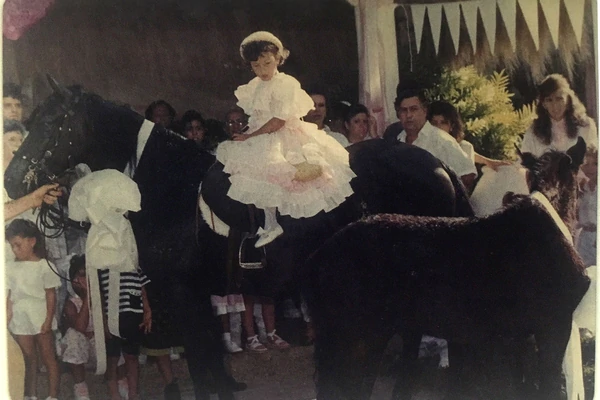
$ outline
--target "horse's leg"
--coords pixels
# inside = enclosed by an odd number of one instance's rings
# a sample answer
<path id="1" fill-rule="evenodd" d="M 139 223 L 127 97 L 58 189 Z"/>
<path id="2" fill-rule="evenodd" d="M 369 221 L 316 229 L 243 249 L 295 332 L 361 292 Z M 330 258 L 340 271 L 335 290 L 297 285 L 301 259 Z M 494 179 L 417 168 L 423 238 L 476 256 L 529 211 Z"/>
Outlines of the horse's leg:
<path id="1" fill-rule="evenodd" d="M 381 328 L 372 324 L 366 326 L 362 323 L 354 321 L 343 324 L 331 317 L 327 322 L 327 326 L 318 325 L 318 333 L 315 345 L 315 355 L 317 367 L 317 398 L 325 400 L 366 400 L 370 398 L 377 374 L 380 361 L 391 334 L 385 327 Z"/>
<path id="2" fill-rule="evenodd" d="M 384 327 L 378 325 L 387 323 L 391 324 L 391 321 L 382 320 L 374 322 L 372 328 L 363 332 L 362 336 L 368 339 L 364 353 L 365 358 L 361 362 L 364 371 L 358 371 L 363 377 L 362 390 L 363 398 L 369 399 L 372 393 L 381 366 L 383 355 L 394 332 L 389 325 Z"/>
<path id="3" fill-rule="evenodd" d="M 183 339 L 190 376 L 193 382 L 196 400 L 210 400 L 209 388 L 214 380 L 220 400 L 233 400 L 234 398 L 229 382 L 230 377 L 225 368 L 223 350 L 218 322 L 213 314 L 209 296 L 198 294 L 198 290 L 188 283 L 176 281 L 169 285 L 168 293 L 171 297 L 170 305 L 172 313 L 180 331 Z"/>
<path id="4" fill-rule="evenodd" d="M 571 318 L 566 318 L 565 320 L 554 325 L 554 327 L 536 331 L 535 336 L 538 349 L 538 356 L 540 380 L 539 389 L 539 398 L 546 400 L 561 400 L 562 376 L 562 362 L 571 331 Z"/>
<path id="5" fill-rule="evenodd" d="M 537 390 L 535 386 L 537 379 L 537 373 L 539 370 L 537 367 L 537 354 L 534 335 L 524 335 L 515 337 L 510 346 L 510 361 L 509 365 L 511 378 L 514 386 L 517 392 L 518 397 L 524 399 L 530 399 Z"/>
<path id="6" fill-rule="evenodd" d="M 409 400 L 412 395 L 414 385 L 418 377 L 418 369 L 417 362 L 422 335 L 421 331 L 416 331 L 404 330 L 402 333 L 402 339 L 403 343 L 402 350 L 402 355 L 399 374 L 393 389 L 392 398 L 394 400 Z M 450 363 L 453 363 L 452 357 Z"/>
<path id="7" fill-rule="evenodd" d="M 447 392 L 445 399 L 449 400 L 454 399 L 460 399 L 465 390 L 464 377 L 464 370 L 466 359 L 467 346 L 452 341 L 448 341 L 448 356 L 450 364 L 448 370 L 448 385 Z"/>

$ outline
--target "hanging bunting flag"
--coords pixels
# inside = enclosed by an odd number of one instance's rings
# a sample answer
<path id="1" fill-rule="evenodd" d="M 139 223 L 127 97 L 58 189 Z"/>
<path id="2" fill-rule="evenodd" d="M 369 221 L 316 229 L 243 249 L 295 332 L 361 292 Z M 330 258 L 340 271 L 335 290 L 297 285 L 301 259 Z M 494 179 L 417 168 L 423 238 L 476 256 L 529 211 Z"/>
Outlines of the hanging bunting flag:
<path id="1" fill-rule="evenodd" d="M 415 36 L 417 52 L 418 53 L 420 52 L 420 48 L 422 35 L 422 31 L 424 22 L 424 17 L 426 9 L 426 6 L 421 4 L 411 5 L 411 11 Z"/>
<path id="2" fill-rule="evenodd" d="M 444 3 L 443 6 L 446 17 L 454 45 L 455 53 L 457 55 L 459 47 L 460 31 L 460 12 L 459 3 Z"/>
<path id="3" fill-rule="evenodd" d="M 566 0 L 565 3 L 566 10 L 575 33 L 577 41 L 579 46 L 581 46 L 582 37 L 583 33 L 584 19 L 585 4 L 585 0 Z"/>
<path id="4" fill-rule="evenodd" d="M 518 0 L 519 5 L 523 14 L 525 21 L 530 33 L 534 43 L 536 50 L 539 50 L 539 32 L 538 9 L 538 2 L 530 0 Z"/>
<path id="5" fill-rule="evenodd" d="M 481 11 L 481 15 L 484 29 L 486 33 L 487 38 L 491 53 L 494 55 L 495 48 L 496 34 L 496 11 L 497 7 L 494 1 L 494 5 L 489 5 L 486 9 Z"/>
<path id="6" fill-rule="evenodd" d="M 513 52 L 516 51 L 516 0 L 496 0 L 499 8 L 506 28 Z"/>
<path id="7" fill-rule="evenodd" d="M 472 46 L 475 53 L 477 52 L 477 13 L 480 2 L 471 1 L 469 2 L 461 2 L 460 5 L 465 21 L 469 37 L 471 41 Z"/>
<path id="8" fill-rule="evenodd" d="M 539 0 L 546 20 L 549 28 L 552 39 L 554 43 L 555 48 L 558 48 L 559 42 L 559 18 L 560 0 Z"/>
<path id="9" fill-rule="evenodd" d="M 439 49 L 439 44 L 441 32 L 442 12 L 442 3 L 432 4 L 427 5 L 430 26 L 434 43 L 435 52 L 437 56 Z"/>

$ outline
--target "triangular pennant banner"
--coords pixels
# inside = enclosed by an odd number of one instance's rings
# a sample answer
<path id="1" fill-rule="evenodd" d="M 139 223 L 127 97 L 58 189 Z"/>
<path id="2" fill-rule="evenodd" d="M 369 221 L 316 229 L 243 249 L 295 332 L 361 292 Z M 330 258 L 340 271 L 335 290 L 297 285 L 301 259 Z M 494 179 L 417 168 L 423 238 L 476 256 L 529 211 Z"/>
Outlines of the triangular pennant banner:
<path id="1" fill-rule="evenodd" d="M 482 10 L 481 14 L 483 25 L 488 41 L 492 55 L 493 55 L 495 50 L 496 32 L 496 11 L 497 7 L 495 1 L 494 4 L 489 6 L 484 10 Z"/>
<path id="2" fill-rule="evenodd" d="M 458 53 L 460 34 L 460 12 L 459 3 L 444 3 L 443 6 L 448 24 L 454 45 L 456 55 Z"/>
<path id="3" fill-rule="evenodd" d="M 536 50 L 539 50 L 539 32 L 538 9 L 538 2 L 530 0 L 518 0 L 519 5 L 523 14 L 525 21 L 534 42 Z"/>
<path id="4" fill-rule="evenodd" d="M 511 44 L 513 52 L 516 51 L 516 0 L 496 0 L 501 13 Z"/>
<path id="5" fill-rule="evenodd" d="M 564 2 L 570 21 L 575 33 L 577 41 L 579 46 L 581 46 L 582 36 L 583 32 L 584 20 L 585 0 L 568 0 Z"/>
<path id="6" fill-rule="evenodd" d="M 465 21 L 468 33 L 474 52 L 478 51 L 477 50 L 477 14 L 479 3 L 474 1 L 470 2 L 461 2 L 460 5 Z"/>
<path id="7" fill-rule="evenodd" d="M 441 31 L 442 11 L 442 3 L 432 4 L 427 5 L 430 26 L 433 38 L 435 49 L 436 56 L 438 54 L 440 38 Z"/>
<path id="8" fill-rule="evenodd" d="M 421 4 L 411 5 L 411 10 L 413 22 L 413 27 L 414 27 L 417 52 L 418 53 L 420 52 L 420 48 L 422 35 L 422 31 L 424 22 L 424 17 L 426 9 L 426 6 Z"/>
<path id="9" fill-rule="evenodd" d="M 559 32 L 559 18 L 560 0 L 539 0 L 552 37 L 555 47 L 558 48 Z"/>

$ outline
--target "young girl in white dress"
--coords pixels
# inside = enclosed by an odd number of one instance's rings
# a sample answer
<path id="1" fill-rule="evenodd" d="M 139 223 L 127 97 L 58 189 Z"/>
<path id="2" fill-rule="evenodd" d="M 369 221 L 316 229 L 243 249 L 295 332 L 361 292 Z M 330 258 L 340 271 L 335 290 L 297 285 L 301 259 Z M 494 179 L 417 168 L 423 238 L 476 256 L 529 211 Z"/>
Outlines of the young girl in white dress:
<path id="1" fill-rule="evenodd" d="M 303 90 L 295 78 L 278 71 L 278 66 L 282 65 L 289 54 L 279 39 L 269 32 L 260 31 L 252 34 L 243 40 L 240 47 L 240 54 L 256 75 L 248 84 L 240 86 L 235 92 L 240 107 L 250 116 L 246 133 L 233 135 L 233 141 L 222 142 L 217 150 L 217 159 L 225 166 L 224 171 L 230 175 L 231 186 L 227 196 L 246 204 L 253 204 L 265 212 L 264 229 L 259 228 L 256 247 L 265 246 L 284 232 L 277 221 L 275 212 L 295 218 L 310 217 L 321 211 L 329 211 L 341 204 L 352 192 L 349 182 L 355 176 L 349 167 L 348 153 L 339 143 L 312 124 L 299 120 L 315 106 L 310 96 Z"/>
<path id="2" fill-rule="evenodd" d="M 61 284 L 60 278 L 50 269 L 57 270 L 50 262 L 45 259 L 45 249 L 43 237 L 33 222 L 21 219 L 14 219 L 6 229 L 5 235 L 15 256 L 15 260 L 7 262 L 6 271 L 8 327 L 22 350 L 25 362 L 25 399 L 37 399 L 37 350 L 41 352 L 41 358 L 48 372 L 49 383 L 47 400 L 55 400 L 58 394 L 60 375 L 56 358 L 53 331 L 58 327 L 55 316 L 56 300 L 56 290 Z"/>

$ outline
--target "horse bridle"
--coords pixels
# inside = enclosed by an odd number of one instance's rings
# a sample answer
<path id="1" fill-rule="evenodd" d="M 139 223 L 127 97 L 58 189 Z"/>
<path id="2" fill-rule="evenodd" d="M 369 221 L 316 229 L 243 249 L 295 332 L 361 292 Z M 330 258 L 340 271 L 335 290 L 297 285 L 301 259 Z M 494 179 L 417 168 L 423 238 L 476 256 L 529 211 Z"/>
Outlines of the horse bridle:
<path id="1" fill-rule="evenodd" d="M 53 155 L 56 149 L 62 141 L 65 131 L 68 136 L 72 131 L 71 118 L 75 113 L 72 107 L 80 101 L 80 96 L 73 96 L 68 105 L 64 103 L 59 104 L 63 111 L 60 116 L 48 117 L 48 121 L 43 121 L 45 132 L 51 132 L 45 138 L 44 149 L 53 139 L 53 145 L 49 148 L 45 150 L 41 159 L 30 158 L 28 169 L 22 182 L 27 185 L 27 192 L 31 191 L 32 185 L 38 187 L 38 177 L 42 175 L 51 183 L 60 183 L 61 178 L 70 174 L 74 169 L 76 165 L 71 165 L 71 153 L 68 154 L 69 166 L 64 172 L 58 175 L 51 172 L 48 167 L 47 162 Z M 47 238 L 54 238 L 60 236 L 64 231 L 67 225 L 80 229 L 89 230 L 89 224 L 82 222 L 73 221 L 68 218 L 62 205 L 58 202 L 56 207 L 43 203 L 42 204 L 39 215 L 39 225 L 42 227 L 57 230 L 54 234 L 48 235 L 45 228 L 42 232 Z M 60 118 L 57 133 L 52 135 L 56 129 L 56 120 Z M 69 146 L 73 145 L 72 141 L 69 137 Z M 27 156 L 22 156 L 22 159 L 27 160 Z M 68 185 L 62 185 L 69 190 Z"/>
<path id="2" fill-rule="evenodd" d="M 29 162 L 28 170 L 23 179 L 23 183 L 27 185 L 27 191 L 30 192 L 32 185 L 38 186 L 38 175 L 43 174 L 47 178 L 49 182 L 57 182 L 60 176 L 50 172 L 46 164 L 47 160 L 51 157 L 61 141 L 64 131 L 68 134 L 72 133 L 71 118 L 75 113 L 72 107 L 80 101 L 80 96 L 75 96 L 69 101 L 69 105 L 64 103 L 59 104 L 63 111 L 61 120 L 58 126 L 58 133 L 55 135 L 45 135 L 47 142 L 54 140 L 53 146 L 45 150 L 41 159 L 31 158 Z M 49 121 L 43 121 L 46 132 L 53 131 L 54 120 L 61 117 L 54 117 Z M 65 172 L 65 173 L 75 166 L 69 164 L 69 168 Z M 69 139 L 69 147 L 74 144 Z M 27 160 L 27 156 L 22 156 L 22 159 Z M 67 159 L 71 160 L 70 153 Z M 47 143 L 43 145 L 46 147 Z M 69 96 L 73 96 L 71 93 Z"/>

